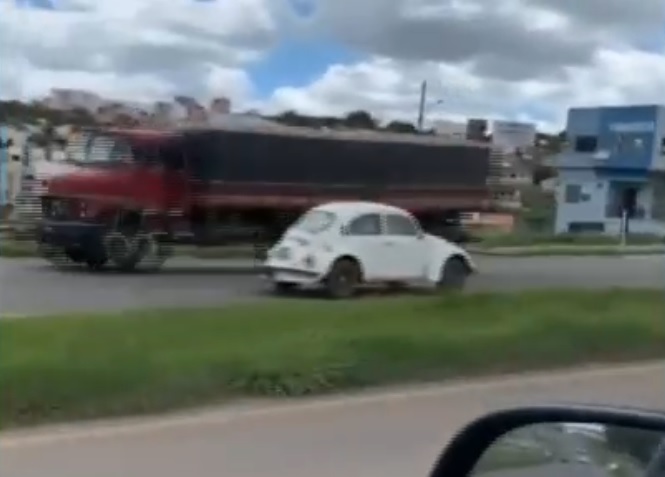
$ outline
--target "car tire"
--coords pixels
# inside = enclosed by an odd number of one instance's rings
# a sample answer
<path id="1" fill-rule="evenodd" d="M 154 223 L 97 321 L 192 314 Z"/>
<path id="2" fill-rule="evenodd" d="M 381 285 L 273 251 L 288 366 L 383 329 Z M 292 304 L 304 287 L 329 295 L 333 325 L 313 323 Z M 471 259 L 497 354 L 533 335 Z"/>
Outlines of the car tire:
<path id="1" fill-rule="evenodd" d="M 297 285 L 295 283 L 285 282 L 273 282 L 273 288 L 274 292 L 279 295 L 284 295 L 292 293 L 296 288 Z"/>
<path id="2" fill-rule="evenodd" d="M 469 274 L 469 269 L 464 260 L 458 257 L 453 257 L 446 260 L 442 267 L 437 285 L 438 290 L 455 290 L 460 291 L 464 289 Z"/>
<path id="3" fill-rule="evenodd" d="M 341 299 L 353 297 L 357 293 L 357 288 L 361 281 L 361 273 L 360 268 L 355 261 L 347 259 L 342 259 L 335 262 L 331 268 L 324 282 L 325 291 L 327 296 L 332 299 Z"/>

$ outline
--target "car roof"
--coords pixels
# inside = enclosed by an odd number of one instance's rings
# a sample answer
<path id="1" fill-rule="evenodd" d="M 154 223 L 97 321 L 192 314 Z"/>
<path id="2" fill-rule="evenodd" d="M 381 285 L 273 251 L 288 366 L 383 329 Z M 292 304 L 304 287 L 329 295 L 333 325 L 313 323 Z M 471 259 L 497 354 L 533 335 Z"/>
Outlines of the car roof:
<path id="1" fill-rule="evenodd" d="M 370 213 L 395 213 L 403 215 L 408 213 L 403 209 L 386 204 L 376 202 L 362 201 L 337 201 L 320 205 L 314 208 L 316 210 L 321 210 L 331 212 L 341 216 L 350 217 Z"/>

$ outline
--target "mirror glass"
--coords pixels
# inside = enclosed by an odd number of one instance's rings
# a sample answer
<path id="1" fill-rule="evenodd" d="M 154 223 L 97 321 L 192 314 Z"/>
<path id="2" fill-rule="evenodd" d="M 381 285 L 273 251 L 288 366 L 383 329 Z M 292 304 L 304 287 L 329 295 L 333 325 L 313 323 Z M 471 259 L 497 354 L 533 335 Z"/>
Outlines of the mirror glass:
<path id="1" fill-rule="evenodd" d="M 649 430 L 584 423 L 543 423 L 520 428 L 502 436 L 491 445 L 480 458 L 471 476 L 525 477 L 665 477 L 665 434 Z"/>

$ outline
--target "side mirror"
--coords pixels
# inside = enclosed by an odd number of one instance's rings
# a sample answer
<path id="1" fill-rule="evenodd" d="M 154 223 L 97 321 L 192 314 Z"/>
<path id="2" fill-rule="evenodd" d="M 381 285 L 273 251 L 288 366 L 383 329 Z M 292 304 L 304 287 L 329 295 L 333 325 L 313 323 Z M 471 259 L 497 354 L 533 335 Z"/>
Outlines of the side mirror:
<path id="1" fill-rule="evenodd" d="M 597 406 L 553 406 L 518 408 L 491 413 L 472 422 L 460 431 L 443 451 L 430 474 L 431 477 L 513 477 L 583 477 L 665 477 L 665 413 L 638 409 Z"/>

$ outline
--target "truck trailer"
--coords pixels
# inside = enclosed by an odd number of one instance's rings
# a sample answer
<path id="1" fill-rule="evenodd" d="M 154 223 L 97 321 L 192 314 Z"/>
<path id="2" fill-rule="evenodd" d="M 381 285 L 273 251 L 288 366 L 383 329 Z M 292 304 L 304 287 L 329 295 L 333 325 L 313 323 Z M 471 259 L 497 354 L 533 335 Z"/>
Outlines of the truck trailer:
<path id="1" fill-rule="evenodd" d="M 173 245 L 219 246 L 242 242 L 271 243 L 305 210 L 324 201 L 367 200 L 395 205 L 411 211 L 428 231 L 454 240 L 461 236 L 461 218 L 464 212 L 491 209 L 492 150 L 489 144 L 439 138 L 435 136 L 359 131 L 329 131 L 273 125 L 251 129 L 227 127 L 156 129 L 99 129 L 87 131 L 85 153 L 68 160 L 74 169 L 51 179 L 42 201 L 42 220 L 37 239 L 45 257 L 54 260 L 68 259 L 98 269 L 109 264 L 124 270 L 146 267 L 158 268 L 171 253 Z"/>

